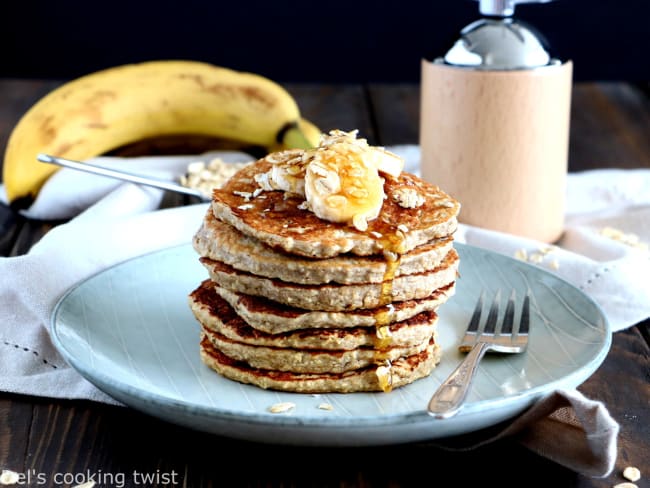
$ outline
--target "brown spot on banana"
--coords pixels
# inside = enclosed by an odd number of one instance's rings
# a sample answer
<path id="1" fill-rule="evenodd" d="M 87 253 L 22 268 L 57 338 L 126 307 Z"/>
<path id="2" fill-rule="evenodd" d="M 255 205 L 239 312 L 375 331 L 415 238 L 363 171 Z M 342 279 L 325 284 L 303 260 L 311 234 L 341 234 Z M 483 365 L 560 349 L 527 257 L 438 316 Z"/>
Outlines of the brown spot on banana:
<path id="1" fill-rule="evenodd" d="M 277 98 L 259 89 L 259 87 L 252 85 L 236 85 L 224 83 L 219 83 L 207 84 L 201 75 L 183 73 L 177 76 L 182 79 L 188 79 L 194 82 L 199 86 L 201 90 L 221 96 L 229 96 L 235 98 L 241 98 L 255 102 L 269 110 L 273 109 L 278 103 Z"/>
<path id="2" fill-rule="evenodd" d="M 49 115 L 43 119 L 39 126 L 39 133 L 42 145 L 46 146 L 57 137 L 57 133 L 56 127 L 52 124 L 53 120 L 53 115 Z"/>

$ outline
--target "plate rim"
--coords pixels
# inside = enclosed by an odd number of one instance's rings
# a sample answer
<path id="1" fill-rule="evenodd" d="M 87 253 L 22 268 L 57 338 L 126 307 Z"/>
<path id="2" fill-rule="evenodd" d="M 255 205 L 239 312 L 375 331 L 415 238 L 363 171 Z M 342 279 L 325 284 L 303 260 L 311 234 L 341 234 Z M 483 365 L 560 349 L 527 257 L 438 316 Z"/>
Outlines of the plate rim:
<path id="1" fill-rule="evenodd" d="M 241 423 L 257 426 L 270 424 L 274 427 L 325 428 L 336 426 L 349 428 L 351 424 L 363 428 L 393 425 L 398 421 L 402 424 L 417 424 L 425 420 L 429 422 L 445 422 L 447 419 L 438 419 L 428 415 L 425 404 L 419 411 L 389 413 L 382 415 L 358 415 L 346 417 L 302 416 L 298 412 L 282 415 L 265 412 L 251 412 L 230 410 L 215 406 L 202 405 L 174 398 L 120 381 L 98 370 L 90 371 L 66 346 L 60 336 L 58 317 L 65 302 L 75 291 L 91 280 L 116 268 L 147 257 L 191 246 L 191 242 L 185 242 L 144 253 L 113 264 L 89 275 L 68 288 L 58 299 L 50 315 L 50 336 L 53 344 L 69 365 L 88 381 L 106 394 L 130 407 L 142 411 L 119 397 L 133 398 L 166 409 L 177 409 L 193 417 L 217 420 L 236 420 Z M 557 379 L 512 395 L 467 402 L 457 417 L 499 410 L 504 404 L 508 405 L 517 401 L 527 403 L 526 408 L 540 395 L 549 394 L 561 383 L 574 383 L 578 386 L 592 375 L 604 361 L 612 345 L 613 334 L 610 323 L 603 309 L 593 298 L 566 279 L 545 269 L 517 259 L 500 252 L 467 243 L 455 242 L 454 246 L 492 255 L 523 267 L 549 276 L 552 280 L 559 281 L 575 290 L 594 307 L 602 323 L 604 340 L 600 343 L 598 352 L 588 363 Z M 111 394 L 107 389 L 118 391 L 120 395 Z M 381 392 L 369 392 L 369 394 L 384 394 Z"/>

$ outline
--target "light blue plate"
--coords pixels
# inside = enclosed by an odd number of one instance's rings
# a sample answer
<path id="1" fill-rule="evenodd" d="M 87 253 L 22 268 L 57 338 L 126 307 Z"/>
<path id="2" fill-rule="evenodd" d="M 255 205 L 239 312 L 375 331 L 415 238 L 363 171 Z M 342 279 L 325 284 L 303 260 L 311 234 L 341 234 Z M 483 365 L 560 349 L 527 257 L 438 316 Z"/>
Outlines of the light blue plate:
<path id="1" fill-rule="evenodd" d="M 66 360 L 84 377 L 115 399 L 150 415 L 187 427 L 240 439 L 283 444 L 337 446 L 381 445 L 440 438 L 475 431 L 514 417 L 553 389 L 575 388 L 588 378 L 604 360 L 611 343 L 611 332 L 601 309 L 580 290 L 541 268 L 496 253 L 456 243 L 461 259 L 456 295 L 439 309 L 439 340 L 444 351 L 440 365 L 428 377 L 388 393 L 364 393 L 319 395 L 273 392 L 227 380 L 205 366 L 199 358 L 199 326 L 188 307 L 187 296 L 208 275 L 189 244 L 138 257 L 105 270 L 71 289 L 59 302 L 52 316 L 53 341 Z M 522 296 L 529 289 L 533 295 L 529 351 L 522 354 L 484 357 L 465 407 L 453 418 L 436 420 L 425 411 L 431 394 L 463 358 L 456 348 L 482 288 L 492 293 L 501 288 L 506 296 L 513 287 Z M 281 414 L 268 412 L 269 406 L 281 402 L 295 402 L 295 409 Z M 333 411 L 317 408 L 321 403 L 331 403 Z"/>

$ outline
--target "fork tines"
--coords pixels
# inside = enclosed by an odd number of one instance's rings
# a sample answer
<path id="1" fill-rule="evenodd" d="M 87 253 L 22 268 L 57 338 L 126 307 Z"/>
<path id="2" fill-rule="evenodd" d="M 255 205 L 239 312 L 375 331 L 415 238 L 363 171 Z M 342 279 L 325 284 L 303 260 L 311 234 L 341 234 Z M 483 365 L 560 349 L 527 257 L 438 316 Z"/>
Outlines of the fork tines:
<path id="1" fill-rule="evenodd" d="M 506 305 L 502 320 L 499 322 L 499 310 L 501 299 L 501 290 L 497 290 L 490 306 L 486 320 L 481 323 L 485 298 L 485 292 L 481 293 L 459 348 L 461 352 L 468 352 L 478 341 L 490 343 L 492 350 L 506 352 L 518 352 L 526 346 L 530 323 L 530 297 L 528 293 L 524 297 L 519 321 L 515 319 L 516 292 L 512 291 Z"/>

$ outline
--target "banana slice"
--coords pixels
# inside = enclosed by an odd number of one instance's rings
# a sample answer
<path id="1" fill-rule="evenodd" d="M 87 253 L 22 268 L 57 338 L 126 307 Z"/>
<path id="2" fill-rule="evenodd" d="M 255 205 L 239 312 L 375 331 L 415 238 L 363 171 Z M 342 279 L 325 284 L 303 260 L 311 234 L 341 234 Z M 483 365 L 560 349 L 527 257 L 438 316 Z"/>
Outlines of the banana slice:
<path id="1" fill-rule="evenodd" d="M 376 167 L 378 171 L 386 174 L 394 178 L 398 178 L 404 167 L 404 162 L 403 158 L 385 149 L 376 147 L 371 147 L 367 157 L 370 159 L 370 163 Z"/>
<path id="2" fill-rule="evenodd" d="M 334 130 L 322 135 L 319 145 L 311 150 L 293 149 L 269 154 L 265 159 L 272 165 L 268 172 L 256 175 L 255 180 L 264 191 L 280 190 L 306 197 L 307 207 L 320 218 L 331 221 L 348 223 L 362 231 L 367 230 L 368 222 L 379 215 L 385 196 L 383 188 L 384 180 L 380 174 L 397 179 L 403 168 L 404 164 L 403 158 L 380 147 L 369 146 L 366 140 L 357 138 L 357 131 L 346 132 L 338 130 Z"/>
<path id="3" fill-rule="evenodd" d="M 256 175 L 255 179 L 262 189 L 266 191 L 280 190 L 286 192 L 296 194 L 301 196 L 305 196 L 305 172 L 310 159 L 308 153 L 301 149 L 292 149 L 269 154 L 265 159 L 273 165 L 268 172 Z"/>
<path id="4" fill-rule="evenodd" d="M 367 164 L 374 166 L 377 170 L 396 179 L 402 171 L 404 166 L 404 160 L 399 156 L 389 151 L 382 147 L 374 146 L 370 146 L 365 138 L 357 138 L 358 130 L 347 132 L 339 130 L 332 130 L 326 135 L 322 135 L 318 148 L 325 148 L 340 144 L 347 144 L 355 148 L 361 149 L 364 153 L 363 157 Z"/>
<path id="5" fill-rule="evenodd" d="M 305 195 L 310 208 L 319 217 L 326 220 L 351 224 L 359 230 L 364 231 L 368 228 L 368 222 L 379 215 L 385 196 L 383 188 L 384 179 L 380 176 L 374 160 L 369 162 L 363 157 L 366 151 L 344 143 L 332 144 L 326 149 L 317 150 L 313 160 L 307 165 L 305 175 Z"/>

